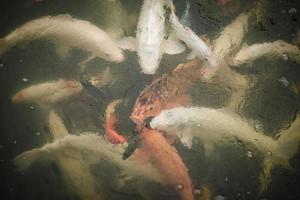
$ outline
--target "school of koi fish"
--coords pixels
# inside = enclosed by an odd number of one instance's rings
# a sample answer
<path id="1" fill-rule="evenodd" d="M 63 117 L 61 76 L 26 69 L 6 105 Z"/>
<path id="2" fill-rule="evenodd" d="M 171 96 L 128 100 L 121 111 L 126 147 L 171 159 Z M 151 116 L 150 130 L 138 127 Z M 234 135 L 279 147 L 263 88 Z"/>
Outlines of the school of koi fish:
<path id="1" fill-rule="evenodd" d="M 22 153 L 14 159 L 14 163 L 20 171 L 27 171 L 34 163 L 54 161 L 59 166 L 66 188 L 72 191 L 81 199 L 106 199 L 94 188 L 98 181 L 91 171 L 91 166 L 96 163 L 107 162 L 119 169 L 120 185 L 125 184 L 132 178 L 152 181 L 158 184 L 171 187 L 179 199 L 186 200 L 203 199 L 201 200 L 217 199 L 208 185 L 201 185 L 201 196 L 196 198 L 199 189 L 195 188 L 184 159 L 178 152 L 174 144 L 179 142 L 188 149 L 192 149 L 195 138 L 203 143 L 205 156 L 209 158 L 219 144 L 228 143 L 235 139 L 245 144 L 245 148 L 253 148 L 263 155 L 262 171 L 259 177 L 261 191 L 265 191 L 272 180 L 271 170 L 276 166 L 290 168 L 289 161 L 298 151 L 300 138 L 300 117 L 296 117 L 289 128 L 280 132 L 280 138 L 275 138 L 261 131 L 255 130 L 249 122 L 236 113 L 236 109 L 243 105 L 250 82 L 248 75 L 237 72 L 236 68 L 242 68 L 259 59 L 278 60 L 300 64 L 300 46 L 281 40 L 246 45 L 243 40 L 261 13 L 258 1 L 247 11 L 241 13 L 220 32 L 212 41 L 199 35 L 183 23 L 182 17 L 178 17 L 177 10 L 172 0 L 144 0 L 139 14 L 135 19 L 128 13 L 122 11 L 119 18 L 130 18 L 136 30 L 136 36 L 127 36 L 123 22 L 104 30 L 88 21 L 77 19 L 68 14 L 46 16 L 27 22 L 0 39 L 0 56 L 3 56 L 17 45 L 37 40 L 46 40 L 54 44 L 58 56 L 65 60 L 72 49 L 80 49 L 89 55 L 78 64 L 82 76 L 78 79 L 66 79 L 62 77 L 23 88 L 11 97 L 11 103 L 16 104 L 35 103 L 48 114 L 47 121 L 52 141 L 39 148 L 35 148 Z M 129 118 L 134 123 L 133 136 L 119 132 L 118 109 L 122 109 L 125 99 L 115 99 L 101 88 L 111 83 L 112 79 L 109 67 L 102 73 L 86 77 L 87 64 L 98 59 L 121 66 L 126 61 L 128 52 L 136 52 L 139 73 L 152 77 L 152 81 L 140 91 Z M 107 106 L 105 112 L 98 115 L 104 115 L 103 133 L 85 131 L 77 135 L 70 132 L 65 124 L 63 114 L 55 110 L 55 105 L 84 93 Z M 218 109 L 195 106 L 189 93 L 190 88 L 199 82 L 207 83 L 214 82 L 230 88 L 232 94 L 224 107 Z M 189 52 L 183 62 L 166 73 L 157 72 L 165 52 L 171 56 L 184 53 Z M 219 7 L 231 1 L 218 0 Z M 113 4 L 121 7 L 122 3 L 116 0 Z M 189 0 L 186 7 L 190 6 Z"/>

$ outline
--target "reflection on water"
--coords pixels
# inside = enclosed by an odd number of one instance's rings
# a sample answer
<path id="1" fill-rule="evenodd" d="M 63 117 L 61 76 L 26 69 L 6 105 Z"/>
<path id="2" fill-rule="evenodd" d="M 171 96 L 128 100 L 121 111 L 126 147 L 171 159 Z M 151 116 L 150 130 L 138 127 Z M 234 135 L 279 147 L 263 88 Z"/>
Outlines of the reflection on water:
<path id="1" fill-rule="evenodd" d="M 193 48 L 185 37 L 186 51 L 175 55 L 163 54 L 158 70 L 154 75 L 141 74 L 140 61 L 135 51 L 125 50 L 123 56 L 117 44 L 128 45 L 129 41 L 119 39 L 131 36 L 135 37 L 142 1 L 132 0 L 120 1 L 101 0 L 75 1 L 44 0 L 8 1 L 0 2 L 1 24 L 0 38 L 4 37 L 25 23 L 35 19 L 42 19 L 10 35 L 9 44 L 0 39 L 0 105 L 2 116 L 0 131 L 0 154 L 1 194 L 9 199 L 194 199 L 217 199 L 299 199 L 300 172 L 299 167 L 299 122 L 298 118 L 300 82 L 299 19 L 300 6 L 297 1 L 239 0 L 196 0 L 188 1 L 174 0 L 177 15 L 182 23 L 198 35 L 210 47 L 218 62 L 219 68 L 198 69 L 199 61 L 188 61 L 187 57 Z M 167 8 L 165 26 L 169 36 L 173 37 L 170 15 Z M 139 130 L 135 125 L 141 121 L 147 122 L 146 128 Z M 131 156 L 124 161 L 121 156 L 126 149 Z M 93 38 L 102 34 L 99 48 Z M 123 144 L 110 144 L 105 135 L 108 131 L 109 142 L 116 143 L 121 140 Z M 163 135 L 149 127 L 165 130 Z M 51 20 L 42 16 L 60 16 Z M 175 67 L 181 63 L 189 63 L 180 67 Z M 128 142 L 122 141 L 123 135 Z M 106 31 L 99 31 L 98 27 Z"/>

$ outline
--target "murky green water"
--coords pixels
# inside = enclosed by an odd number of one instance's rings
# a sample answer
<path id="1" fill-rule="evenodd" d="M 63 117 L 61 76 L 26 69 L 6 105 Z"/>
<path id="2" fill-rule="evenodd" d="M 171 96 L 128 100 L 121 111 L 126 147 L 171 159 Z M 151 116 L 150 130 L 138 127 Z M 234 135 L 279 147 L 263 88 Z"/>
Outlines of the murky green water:
<path id="1" fill-rule="evenodd" d="M 86 52 L 76 49 L 66 58 L 62 58 L 57 55 L 53 44 L 44 40 L 37 40 L 26 44 L 18 45 L 0 57 L 0 110 L 1 114 L 0 135 L 0 169 L 1 199 L 80 199 L 76 190 L 68 187 L 69 182 L 65 181 L 63 172 L 56 162 L 37 162 L 24 172 L 18 171 L 12 160 L 22 152 L 39 147 L 52 141 L 47 122 L 47 110 L 33 103 L 15 105 L 9 100 L 17 91 L 31 85 L 61 78 L 79 80 L 81 75 L 79 63 L 88 56 Z M 206 157 L 202 141 L 195 141 L 191 150 L 186 148 L 179 141 L 174 144 L 187 167 L 195 189 L 207 186 L 211 191 L 213 199 L 277 199 L 300 200 L 300 156 L 299 152 L 289 160 L 291 168 L 275 167 L 271 173 L 271 181 L 267 191 L 260 192 L 259 176 L 262 168 L 263 156 L 257 151 L 238 141 L 218 145 L 212 156 Z M 235 110 L 254 127 L 273 137 L 282 130 L 288 128 L 294 119 L 299 108 L 300 72 L 299 63 L 280 60 L 270 60 L 260 59 L 242 67 L 234 68 L 234 72 L 244 75 L 251 80 L 242 106 Z M 109 5 L 112 1 L 100 0 L 45 0 L 39 3 L 32 0 L 17 1 L 3 0 L 0 4 L 0 34 L 1 38 L 26 22 L 42 16 L 67 13 L 79 19 L 87 20 L 100 27 L 104 28 L 111 25 L 110 20 L 116 26 L 122 26 L 126 36 L 135 35 L 135 20 L 138 16 L 142 2 L 137 0 L 125 0 L 121 1 L 130 17 L 124 19 L 119 11 L 120 18 L 115 19 Z M 110 68 L 113 81 L 101 88 L 111 95 L 113 99 L 123 99 L 123 105 L 117 110 L 118 122 L 118 130 L 125 135 L 131 135 L 134 125 L 129 118 L 134 102 L 141 91 L 152 79 L 172 70 L 177 64 L 185 62 L 186 53 L 174 56 L 164 54 L 158 73 L 153 76 L 141 74 L 135 52 L 126 51 L 126 60 L 119 64 L 112 63 L 99 59 L 89 62 L 86 68 L 87 75 L 92 76 Z M 177 194 L 171 187 L 138 177 L 134 177 L 120 185 L 120 169 L 109 162 L 104 161 L 89 165 L 91 173 L 95 180 L 95 191 L 104 199 L 180 199 Z M 244 42 L 251 44 L 279 40 L 284 40 L 290 43 L 295 41 L 300 19 L 300 3 L 295 0 L 273 0 L 266 3 L 265 12 L 260 25 L 253 21 Z M 225 6 L 218 5 L 215 0 L 193 0 L 188 20 L 190 28 L 200 35 L 206 34 L 211 40 L 218 36 L 221 30 L 241 13 L 254 6 L 254 2 L 249 0 L 234 0 Z M 93 98 L 84 92 L 55 106 L 70 133 L 77 135 L 84 131 L 104 133 L 104 114 L 107 104 Z M 228 85 L 215 81 L 204 83 L 199 81 L 190 89 L 189 94 L 192 98 L 193 105 L 214 108 L 226 107 L 232 92 Z M 183 13 L 186 3 L 182 0 L 175 1 L 178 13 Z M 290 8 L 295 8 L 297 12 L 291 12 Z M 281 80 L 286 80 L 289 84 L 285 85 Z"/>

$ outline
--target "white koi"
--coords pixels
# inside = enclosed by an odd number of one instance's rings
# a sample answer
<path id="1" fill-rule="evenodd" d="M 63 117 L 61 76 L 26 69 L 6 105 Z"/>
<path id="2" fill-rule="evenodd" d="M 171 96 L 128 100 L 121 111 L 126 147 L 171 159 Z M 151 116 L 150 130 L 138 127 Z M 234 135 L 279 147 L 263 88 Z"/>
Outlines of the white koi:
<path id="1" fill-rule="evenodd" d="M 216 67 L 217 63 L 214 55 L 209 46 L 197 35 L 188 27 L 187 27 L 180 23 L 180 19 L 176 16 L 174 7 L 172 5 L 171 7 L 171 25 L 178 39 L 182 40 L 192 51 L 189 57 L 187 58 L 191 59 L 194 57 L 198 57 L 198 58 L 206 60 L 211 67 Z"/>
<path id="2" fill-rule="evenodd" d="M 105 32 L 96 26 L 87 21 L 74 18 L 67 14 L 66 15 L 48 16 L 42 17 L 28 22 L 10 33 L 5 37 L 0 40 L 0 55 L 1 55 L 13 47 L 22 42 L 26 42 L 38 39 L 46 39 L 56 44 L 57 53 L 63 57 L 67 56 L 70 49 L 75 48 L 81 49 L 90 53 L 95 57 L 98 57 L 113 62 L 120 62 L 124 60 L 124 56 L 121 49 L 120 49 L 115 41 Z"/>
<path id="3" fill-rule="evenodd" d="M 284 60 L 291 60 L 300 63 L 300 49 L 296 46 L 288 43 L 284 41 L 279 40 L 277 41 L 258 44 L 254 44 L 248 47 L 243 48 L 237 53 L 233 59 L 233 63 L 231 63 L 235 66 L 243 64 L 254 61 L 261 58 L 266 58 L 272 60 L 277 59 L 275 58 L 280 58 Z"/>
<path id="4" fill-rule="evenodd" d="M 299 146 L 300 136 L 300 118 L 295 121 L 289 129 L 281 132 L 279 139 L 275 140 L 275 139 L 262 133 L 258 133 L 237 115 L 233 114 L 221 109 L 213 109 L 201 107 L 192 107 L 190 108 L 179 107 L 163 111 L 150 122 L 151 127 L 166 131 L 169 134 L 175 134 L 182 140 L 185 145 L 191 147 L 193 137 L 197 137 L 203 142 L 206 153 L 209 156 L 217 144 L 229 142 L 236 138 L 247 144 L 251 144 L 258 150 L 266 156 L 264 162 L 263 174 L 261 175 L 262 189 L 266 188 L 270 179 L 270 172 L 274 165 L 281 165 L 285 167 L 289 167 L 289 159 L 296 154 Z"/>
<path id="5" fill-rule="evenodd" d="M 77 94 L 82 91 L 82 86 L 79 82 L 71 80 L 64 80 L 60 79 L 57 81 L 47 82 L 34 85 L 28 87 L 21 90 L 14 95 L 11 99 L 13 103 L 32 102 L 42 105 L 46 105 L 55 103 L 59 101 L 61 101 L 69 97 Z"/>

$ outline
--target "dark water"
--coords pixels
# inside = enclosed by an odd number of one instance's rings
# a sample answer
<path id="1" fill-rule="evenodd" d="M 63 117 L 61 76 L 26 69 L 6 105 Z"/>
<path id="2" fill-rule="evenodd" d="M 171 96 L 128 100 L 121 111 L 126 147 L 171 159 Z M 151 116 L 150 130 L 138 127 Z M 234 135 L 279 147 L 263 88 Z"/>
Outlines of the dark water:
<path id="1" fill-rule="evenodd" d="M 87 56 L 85 52 L 76 49 L 65 59 L 58 57 L 52 44 L 46 41 L 38 40 L 25 45 L 16 46 L 0 58 L 0 110 L 1 114 L 0 135 L 0 177 L 1 199 L 80 199 L 74 190 L 67 189 L 62 172 L 55 162 L 35 164 L 26 172 L 18 172 L 12 161 L 14 157 L 25 151 L 39 147 L 52 141 L 46 121 L 46 111 L 34 104 L 13 105 L 9 99 L 19 90 L 33 84 L 61 78 L 80 80 L 80 72 L 78 64 Z M 202 141 L 194 144 L 191 150 L 179 143 L 175 145 L 187 167 L 195 189 L 207 184 L 216 199 L 267 199 L 280 199 L 295 200 L 300 199 L 300 152 L 290 159 L 291 170 L 276 166 L 272 171 L 269 188 L 264 192 L 259 192 L 260 184 L 258 178 L 262 168 L 262 155 L 254 150 L 252 158 L 246 157 L 248 150 L 243 144 L 230 144 L 220 145 L 212 158 L 207 158 L 204 153 Z M 256 81 L 248 89 L 244 105 L 239 111 L 242 116 L 258 123 L 265 134 L 274 136 L 281 130 L 288 127 L 295 118 L 299 105 L 299 94 L 278 80 L 283 77 L 292 85 L 300 82 L 300 69 L 297 63 L 281 61 L 267 61 L 262 59 L 252 63 L 252 67 L 238 68 L 237 73 L 256 77 Z M 101 9 L 105 0 L 45 0 L 39 3 L 29 0 L 1 0 L 0 5 L 0 36 L 3 37 L 17 27 L 30 20 L 46 15 L 69 14 L 79 19 L 88 20 L 101 27 L 106 27 L 104 18 L 105 10 Z M 110 67 L 115 80 L 113 84 L 103 88 L 107 92 L 115 99 L 120 98 L 126 99 L 118 111 L 120 124 L 118 128 L 125 134 L 131 134 L 133 125 L 129 118 L 134 101 L 142 89 L 154 77 L 140 74 L 136 54 L 132 52 L 126 52 L 127 60 L 120 64 L 114 64 L 97 59 L 89 63 L 87 71 L 91 74 L 104 70 L 106 66 Z M 269 0 L 265 9 L 265 14 L 260 23 L 254 23 L 246 37 L 246 42 L 250 44 L 269 41 L 282 40 L 292 43 L 299 28 L 300 13 L 300 3 L 295 0 Z M 117 190 L 117 168 L 103 164 L 96 164 L 90 167 L 97 181 L 96 190 L 106 199 L 180 199 L 171 188 L 148 181 L 130 181 Z M 249 0 L 234 0 L 227 6 L 220 6 L 213 0 L 193 0 L 189 18 L 191 28 L 200 35 L 207 34 L 211 40 L 240 13 L 254 6 L 254 2 Z M 55 107 L 60 112 L 68 130 L 73 134 L 78 134 L 83 131 L 103 132 L 103 113 L 107 104 L 96 100 L 82 93 L 79 97 L 68 99 Z M 190 92 L 194 105 L 216 108 L 224 107 L 230 96 L 228 90 L 217 83 L 208 84 L 199 82 L 191 88 Z M 176 56 L 164 55 L 158 74 L 168 72 L 178 64 L 184 62 L 186 54 Z M 141 1 L 133 0 L 123 0 L 124 7 L 130 14 L 138 15 Z M 184 12 L 185 2 L 178 0 L 175 3 L 179 14 Z M 135 26 L 126 31 L 125 35 L 134 35 Z M 295 8 L 297 12 L 289 13 L 290 8 Z M 25 77 L 29 81 L 23 81 Z"/>

